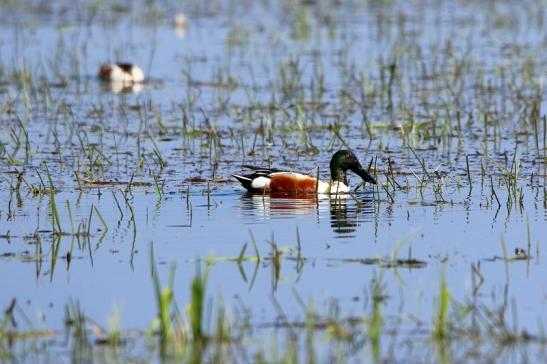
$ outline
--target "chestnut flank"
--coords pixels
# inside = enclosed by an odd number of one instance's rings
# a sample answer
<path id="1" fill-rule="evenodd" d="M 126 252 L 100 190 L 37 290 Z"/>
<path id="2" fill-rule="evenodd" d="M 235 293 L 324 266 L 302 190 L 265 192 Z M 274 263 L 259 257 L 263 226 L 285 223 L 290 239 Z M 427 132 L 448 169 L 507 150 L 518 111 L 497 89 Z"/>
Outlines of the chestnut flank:
<path id="1" fill-rule="evenodd" d="M 312 177 L 302 175 L 286 174 L 282 174 L 271 177 L 270 190 L 272 192 L 295 193 L 314 193 L 316 190 L 316 179 Z"/>

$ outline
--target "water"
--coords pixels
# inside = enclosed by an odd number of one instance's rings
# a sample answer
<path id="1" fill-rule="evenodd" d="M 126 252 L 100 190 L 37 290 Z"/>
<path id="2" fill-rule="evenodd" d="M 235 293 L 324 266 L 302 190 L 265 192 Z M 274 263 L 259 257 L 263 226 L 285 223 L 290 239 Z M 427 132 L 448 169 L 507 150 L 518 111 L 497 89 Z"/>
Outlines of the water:
<path id="1" fill-rule="evenodd" d="M 371 280 L 381 274 L 386 291 L 383 309 L 387 318 L 398 318 L 405 340 L 414 337 L 407 330 L 432 326 L 442 271 L 455 302 L 464 303 L 476 298 L 492 309 L 511 301 L 520 328 L 539 334 L 545 323 L 546 269 L 542 259 L 546 221 L 544 137 L 546 34 L 543 21 L 546 12 L 540 1 L 525 8 L 519 4 L 388 2 L 301 5 L 214 2 L 178 4 L 137 4 L 111 12 L 90 1 L 77 10 L 62 4 L 46 4 L 44 9 L 31 2 L 3 5 L 0 41 L 1 80 L 0 167 L 0 235 L 0 307 L 7 307 L 14 297 L 35 326 L 61 330 L 67 301 L 78 300 L 86 315 L 104 327 L 118 306 L 124 328 L 146 329 L 157 312 L 151 275 L 150 250 L 152 246 L 163 283 L 172 264 L 176 265 L 175 296 L 181 311 L 190 300 L 190 282 L 198 265 L 209 269 L 208 296 L 236 309 L 247 308 L 257 328 L 281 320 L 273 301 L 280 303 L 289 321 L 305 321 L 300 298 L 326 313 L 335 301 L 343 317 L 368 314 Z M 332 153 L 349 143 L 365 166 L 373 158 L 381 188 L 368 186 L 340 200 L 311 196 L 255 196 L 247 194 L 229 174 L 239 172 L 242 164 L 270 165 L 328 176 L 328 163 Z M 149 80 L 141 87 L 121 89 L 95 80 L 100 64 L 110 60 L 131 61 L 143 66 Z M 90 220 L 89 237 L 62 234 L 59 240 L 52 234 L 51 194 L 33 194 L 28 185 L 48 187 L 47 170 L 57 191 L 54 196 L 62 232 L 73 232 Z M 190 22 L 183 37 L 170 24 L 173 13 L 185 11 Z M 425 264 L 392 266 L 393 259 L 417 260 Z M 517 189 L 506 187 L 517 165 L 519 169 Z M 272 245 L 282 250 L 281 265 L 275 268 Z M 523 248 L 530 259 L 503 259 L 516 256 L 515 248 Z M 237 260 L 244 248 L 244 257 L 256 256 L 254 244 L 263 260 Z M 15 191 L 18 173 L 23 171 L 19 196 Z M 539 122 L 534 126 L 534 107 L 539 108 Z M 350 182 L 355 188 L 359 177 L 352 176 Z M 469 187 L 466 154 L 472 183 Z M 413 151 L 424 163 L 427 176 Z M 73 248 L 70 263 L 65 255 Z M 372 139 L 365 123 L 372 125 Z M 129 181 L 138 182 L 126 191 Z"/>

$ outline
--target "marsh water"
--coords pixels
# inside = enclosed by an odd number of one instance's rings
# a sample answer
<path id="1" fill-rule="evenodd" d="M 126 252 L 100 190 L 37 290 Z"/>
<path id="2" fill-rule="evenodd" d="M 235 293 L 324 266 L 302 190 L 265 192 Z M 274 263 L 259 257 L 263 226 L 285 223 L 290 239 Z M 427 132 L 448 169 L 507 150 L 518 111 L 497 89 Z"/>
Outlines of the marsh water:
<path id="1" fill-rule="evenodd" d="M 233 323 L 249 317 L 255 339 L 270 343 L 272 333 L 307 319 L 303 302 L 331 318 L 364 317 L 371 312 L 371 282 L 381 279 L 385 339 L 380 358 L 398 361 L 533 361 L 543 358 L 547 272 L 543 257 L 547 225 L 545 137 L 547 38 L 545 1 L 516 2 L 340 1 L 250 2 L 211 1 L 110 3 L 89 1 L 45 3 L 31 0 L 0 5 L 0 307 L 7 308 L 16 299 L 17 331 L 51 330 L 49 356 L 69 361 L 62 339 L 67 302 L 76 302 L 95 325 L 106 329 L 113 316 L 119 316 L 121 329 L 145 332 L 158 312 L 151 275 L 151 250 L 163 283 L 174 265 L 174 298 L 183 313 L 190 299 L 190 283 L 198 268 L 208 272 L 207 301 L 223 301 Z M 330 156 L 341 148 L 351 148 L 379 180 L 377 186 L 365 185 L 345 197 L 249 195 L 231 176 L 247 164 L 297 170 L 327 178 Z M 449 322 L 455 333 L 450 355 L 436 353 L 427 344 L 438 314 L 439 288 L 444 281 L 451 297 Z M 142 66 L 147 82 L 124 88 L 99 82 L 96 76 L 101 63 L 128 61 Z M 480 309 L 487 328 L 478 345 L 458 346 L 456 338 L 475 327 L 466 323 L 465 307 Z M 338 361 L 366 362 L 380 359 L 364 349 L 335 354 Z M 29 362 L 24 344 L 5 357 Z M 321 342 L 319 362 L 331 361 L 327 342 Z M 172 23 L 176 13 L 185 13 L 188 25 L 176 28 Z M 357 188 L 360 178 L 352 175 L 349 184 Z M 509 349 L 500 337 L 515 339 Z M 143 342 L 134 351 L 145 351 Z"/>

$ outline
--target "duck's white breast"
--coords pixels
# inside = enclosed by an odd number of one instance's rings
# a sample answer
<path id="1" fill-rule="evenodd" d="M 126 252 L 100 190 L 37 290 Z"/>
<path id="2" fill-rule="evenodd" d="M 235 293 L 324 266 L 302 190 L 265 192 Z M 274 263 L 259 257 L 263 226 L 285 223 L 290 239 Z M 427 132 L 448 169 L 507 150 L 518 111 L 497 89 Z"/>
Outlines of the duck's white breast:
<path id="1" fill-rule="evenodd" d="M 350 191 L 349 187 L 344 184 L 344 183 L 336 181 L 325 182 L 323 181 L 319 181 L 318 188 L 318 193 L 325 194 L 340 194 L 349 193 Z"/>

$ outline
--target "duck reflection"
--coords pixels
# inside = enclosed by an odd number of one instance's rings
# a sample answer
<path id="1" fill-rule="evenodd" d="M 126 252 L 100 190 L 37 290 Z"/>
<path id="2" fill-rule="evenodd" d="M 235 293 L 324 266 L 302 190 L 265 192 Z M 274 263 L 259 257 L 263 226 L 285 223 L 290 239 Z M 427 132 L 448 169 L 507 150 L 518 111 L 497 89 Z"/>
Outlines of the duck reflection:
<path id="1" fill-rule="evenodd" d="M 305 215 L 315 212 L 321 206 L 325 204 L 325 200 L 317 199 L 314 194 L 306 195 L 269 194 L 262 195 L 258 194 L 246 193 L 241 197 L 241 207 L 244 213 L 252 216 L 268 218 L 283 218 L 298 215 Z"/>
<path id="2" fill-rule="evenodd" d="M 360 225 L 362 221 L 366 220 L 367 215 L 372 217 L 373 211 L 372 198 L 360 196 L 364 198 L 336 199 L 330 199 L 330 217 L 331 227 L 334 233 L 340 236 L 348 237 L 352 237 L 352 235 Z"/>
<path id="3" fill-rule="evenodd" d="M 258 195 L 249 193 L 241 196 L 241 210 L 244 215 L 252 216 L 261 220 L 280 219 L 289 219 L 301 216 L 310 215 L 315 215 L 318 220 L 325 219 L 328 211 L 330 218 L 330 224 L 333 231 L 337 236 L 344 237 L 349 237 L 353 234 L 363 221 L 372 219 L 374 209 L 372 195 L 321 195 L 318 196 L 314 194 L 306 195 L 296 195 L 276 194 Z"/>
<path id="4" fill-rule="evenodd" d="M 143 90 L 143 83 L 114 82 L 107 82 L 103 81 L 100 83 L 103 91 L 112 93 L 117 94 L 136 94 Z"/>

